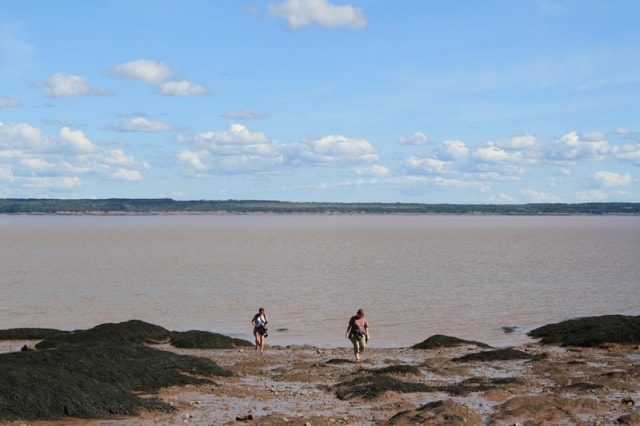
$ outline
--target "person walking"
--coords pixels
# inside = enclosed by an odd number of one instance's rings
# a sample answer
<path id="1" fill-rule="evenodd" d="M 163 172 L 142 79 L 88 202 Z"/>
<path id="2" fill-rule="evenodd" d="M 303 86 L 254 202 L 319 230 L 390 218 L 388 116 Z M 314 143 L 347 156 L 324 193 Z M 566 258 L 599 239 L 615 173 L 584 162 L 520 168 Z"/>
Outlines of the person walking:
<path id="1" fill-rule="evenodd" d="M 369 330 L 369 326 L 363 309 L 359 309 L 356 314 L 350 318 L 345 337 L 346 337 L 352 342 L 353 346 L 356 363 L 359 363 L 361 359 L 361 353 L 364 353 L 368 341 L 370 337 Z"/>
<path id="2" fill-rule="evenodd" d="M 253 332 L 255 339 L 256 348 L 256 352 L 264 353 L 264 346 L 266 337 L 268 337 L 266 326 L 268 322 L 268 318 L 264 308 L 260 307 L 258 312 L 252 317 L 251 323 L 254 328 Z"/>

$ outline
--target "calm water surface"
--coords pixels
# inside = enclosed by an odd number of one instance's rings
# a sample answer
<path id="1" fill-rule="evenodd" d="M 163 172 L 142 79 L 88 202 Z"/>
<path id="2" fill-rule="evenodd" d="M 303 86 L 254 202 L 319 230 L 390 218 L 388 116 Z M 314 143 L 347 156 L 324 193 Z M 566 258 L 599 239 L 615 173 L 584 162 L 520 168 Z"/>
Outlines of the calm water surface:
<path id="1" fill-rule="evenodd" d="M 528 329 L 578 316 L 613 314 L 640 314 L 640 217 L 608 216 L 511 217 L 507 216 L 245 215 L 166 216 L 0 216 L 0 328 L 45 327 L 68 329 L 89 328 L 101 323 L 140 319 L 174 330 L 201 329 L 251 339 L 250 319 L 260 305 L 269 313 L 270 344 L 311 344 L 319 346 L 349 346 L 344 334 L 348 319 L 362 306 L 371 324 L 371 347 L 411 346 L 434 334 L 446 334 L 502 346 L 525 342 Z M 517 332 L 506 334 L 501 328 L 515 325 Z"/>

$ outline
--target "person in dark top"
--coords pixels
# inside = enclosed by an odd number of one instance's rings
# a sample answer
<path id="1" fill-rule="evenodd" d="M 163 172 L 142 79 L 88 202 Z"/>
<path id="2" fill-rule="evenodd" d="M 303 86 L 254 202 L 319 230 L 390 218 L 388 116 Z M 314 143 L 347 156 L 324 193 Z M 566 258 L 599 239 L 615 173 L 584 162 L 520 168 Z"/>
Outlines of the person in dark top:
<path id="1" fill-rule="evenodd" d="M 258 312 L 252 317 L 251 323 L 254 327 L 253 333 L 255 338 L 256 348 L 256 352 L 259 351 L 262 355 L 264 352 L 264 345 L 266 337 L 268 337 L 266 326 L 268 322 L 268 318 L 264 308 L 260 307 Z"/>

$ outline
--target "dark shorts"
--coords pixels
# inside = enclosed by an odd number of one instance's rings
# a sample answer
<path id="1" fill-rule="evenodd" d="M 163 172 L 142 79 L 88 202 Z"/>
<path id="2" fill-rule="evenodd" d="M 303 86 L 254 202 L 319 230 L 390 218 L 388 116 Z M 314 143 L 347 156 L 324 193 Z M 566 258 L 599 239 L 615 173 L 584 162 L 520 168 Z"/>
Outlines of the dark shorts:
<path id="1" fill-rule="evenodd" d="M 264 327 L 254 327 L 254 335 L 258 335 L 263 336 L 267 334 L 267 329 Z"/>

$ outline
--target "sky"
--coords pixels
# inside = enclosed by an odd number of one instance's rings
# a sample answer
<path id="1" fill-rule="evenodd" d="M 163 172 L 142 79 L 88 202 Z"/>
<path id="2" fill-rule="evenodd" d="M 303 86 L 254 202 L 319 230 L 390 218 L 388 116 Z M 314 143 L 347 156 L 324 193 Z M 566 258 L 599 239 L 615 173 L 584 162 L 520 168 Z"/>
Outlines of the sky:
<path id="1" fill-rule="evenodd" d="M 172 198 L 178 200 L 251 200 L 492 204 L 611 202 L 640 202 L 640 3 L 636 0 L 489 0 L 413 1 L 351 0 L 55 0 L 0 0 L 0 198 Z"/>

